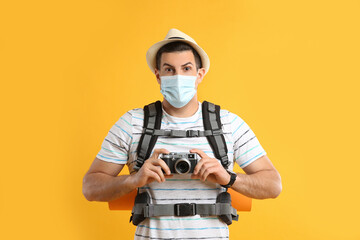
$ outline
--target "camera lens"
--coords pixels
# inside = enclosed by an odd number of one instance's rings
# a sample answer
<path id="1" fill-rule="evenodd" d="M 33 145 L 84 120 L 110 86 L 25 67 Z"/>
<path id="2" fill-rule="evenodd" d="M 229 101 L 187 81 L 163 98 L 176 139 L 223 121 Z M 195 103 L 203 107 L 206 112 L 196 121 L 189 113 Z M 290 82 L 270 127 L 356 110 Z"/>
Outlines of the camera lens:
<path id="1" fill-rule="evenodd" d="M 189 161 L 186 159 L 180 159 L 176 161 L 175 166 L 175 171 L 179 174 L 184 174 L 189 172 L 190 170 L 191 165 Z"/>

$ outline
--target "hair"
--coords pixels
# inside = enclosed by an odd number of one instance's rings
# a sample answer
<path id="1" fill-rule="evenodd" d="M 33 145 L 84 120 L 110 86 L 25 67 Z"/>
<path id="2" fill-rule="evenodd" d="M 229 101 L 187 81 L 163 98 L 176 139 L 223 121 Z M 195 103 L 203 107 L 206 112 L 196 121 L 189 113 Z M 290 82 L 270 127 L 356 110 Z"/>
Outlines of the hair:
<path id="1" fill-rule="evenodd" d="M 200 56 L 196 50 L 190 45 L 182 41 L 175 41 L 166 44 L 159 49 L 156 55 L 156 68 L 159 69 L 160 69 L 160 64 L 162 53 L 179 52 L 191 50 L 194 56 L 195 61 L 197 70 L 202 67 L 202 62 Z"/>

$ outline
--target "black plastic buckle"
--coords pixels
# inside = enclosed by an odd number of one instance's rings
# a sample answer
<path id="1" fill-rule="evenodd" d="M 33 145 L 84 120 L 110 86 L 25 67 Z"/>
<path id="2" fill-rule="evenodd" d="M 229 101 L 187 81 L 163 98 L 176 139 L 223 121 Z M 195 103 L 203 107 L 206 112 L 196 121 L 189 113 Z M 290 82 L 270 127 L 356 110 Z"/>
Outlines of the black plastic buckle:
<path id="1" fill-rule="evenodd" d="M 174 212 L 175 216 L 192 216 L 196 215 L 196 204 L 194 203 L 181 203 L 179 204 L 175 204 L 174 207 Z"/>
<path id="2" fill-rule="evenodd" d="M 220 159 L 222 164 L 226 169 L 230 164 L 229 159 L 227 155 L 223 156 L 222 155 Z"/>
<path id="3" fill-rule="evenodd" d="M 200 130 L 188 130 L 187 133 L 187 137 L 199 137 L 200 135 Z"/>

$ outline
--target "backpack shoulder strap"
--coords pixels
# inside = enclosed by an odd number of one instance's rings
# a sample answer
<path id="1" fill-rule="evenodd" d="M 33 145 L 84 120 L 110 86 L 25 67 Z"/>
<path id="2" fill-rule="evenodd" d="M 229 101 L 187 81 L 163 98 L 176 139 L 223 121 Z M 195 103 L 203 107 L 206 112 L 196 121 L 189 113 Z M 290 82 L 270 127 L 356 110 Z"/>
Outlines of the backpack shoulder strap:
<path id="1" fill-rule="evenodd" d="M 202 102 L 202 108 L 203 122 L 205 130 L 210 130 L 214 134 L 206 136 L 216 158 L 220 160 L 226 170 L 230 163 L 228 159 L 228 154 L 227 156 L 228 151 L 225 139 L 222 132 L 222 127 L 220 117 L 220 106 L 206 101 Z"/>
<path id="2" fill-rule="evenodd" d="M 133 167 L 137 170 L 140 169 L 143 164 L 145 160 L 149 158 L 157 140 L 158 136 L 154 135 L 155 129 L 161 129 L 162 111 L 162 105 L 160 101 L 155 102 L 144 106 L 144 117 L 143 132 L 140 139 L 137 149 L 137 153 L 138 157 L 137 156 L 136 165 Z"/>

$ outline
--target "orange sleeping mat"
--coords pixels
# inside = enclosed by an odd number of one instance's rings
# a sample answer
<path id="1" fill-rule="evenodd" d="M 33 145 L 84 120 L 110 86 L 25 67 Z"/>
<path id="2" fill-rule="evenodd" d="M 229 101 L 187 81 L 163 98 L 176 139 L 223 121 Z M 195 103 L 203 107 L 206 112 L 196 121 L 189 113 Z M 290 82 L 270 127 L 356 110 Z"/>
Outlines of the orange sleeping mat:
<path id="1" fill-rule="evenodd" d="M 135 190 L 125 195 L 115 200 L 113 200 L 108 202 L 109 208 L 111 210 L 132 210 L 137 192 L 137 190 Z M 228 189 L 228 191 L 231 195 L 231 199 L 232 199 L 231 203 L 233 207 L 239 211 L 250 211 L 251 209 L 252 199 L 245 196 L 231 189 Z"/>

